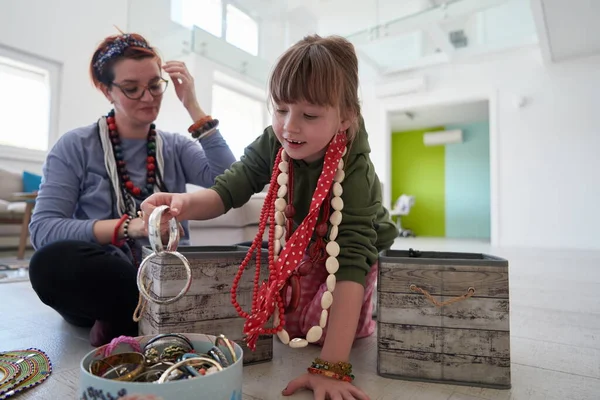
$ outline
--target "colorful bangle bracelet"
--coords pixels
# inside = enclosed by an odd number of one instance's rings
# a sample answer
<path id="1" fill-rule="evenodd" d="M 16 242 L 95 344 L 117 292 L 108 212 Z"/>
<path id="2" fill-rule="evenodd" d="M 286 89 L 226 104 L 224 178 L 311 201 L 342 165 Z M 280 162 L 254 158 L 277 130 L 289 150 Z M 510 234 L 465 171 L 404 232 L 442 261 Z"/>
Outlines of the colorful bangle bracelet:
<path id="1" fill-rule="evenodd" d="M 212 118 L 210 115 L 206 115 L 195 122 L 188 128 L 188 132 L 191 133 L 192 133 L 197 130 L 201 127 L 207 122 L 213 119 Z"/>
<path id="2" fill-rule="evenodd" d="M 219 348 L 219 342 L 223 343 L 231 356 L 231 362 L 232 364 L 236 362 L 237 360 L 237 356 L 235 352 L 234 347 L 231 343 L 229 339 L 227 338 L 222 334 L 217 336 L 214 343 L 215 347 Z"/>
<path id="3" fill-rule="evenodd" d="M 97 360 L 90 364 L 89 371 L 94 375 L 109 379 L 121 381 L 130 381 L 136 378 L 144 369 L 144 355 L 136 352 L 131 352 L 129 353 L 123 353 L 115 354 L 100 360 Z M 108 368 L 103 368 L 103 366 L 108 366 Z"/>
<path id="4" fill-rule="evenodd" d="M 200 127 L 192 132 L 191 133 L 193 138 L 198 139 L 200 139 L 216 131 L 216 127 L 217 128 L 219 124 L 219 120 L 217 119 L 212 119 L 204 124 Z"/>
<path id="5" fill-rule="evenodd" d="M 326 370 L 335 372 L 342 375 L 352 375 L 352 364 L 347 362 L 342 362 L 332 363 L 319 358 L 316 358 L 312 363 L 311 367 L 313 368 Z"/>
<path id="6" fill-rule="evenodd" d="M 189 358 L 178 362 L 164 371 L 160 378 L 158 379 L 157 383 L 162 383 L 166 382 L 172 372 L 183 366 L 202 366 L 206 365 L 215 367 L 218 372 L 224 369 L 219 363 L 212 359 L 204 357 L 195 357 L 193 358 Z"/>
<path id="7" fill-rule="evenodd" d="M 331 378 L 347 382 L 352 382 L 355 378 L 351 375 L 344 375 L 336 373 L 332 371 L 310 367 L 307 369 L 309 373 L 317 375 L 320 375 Z"/>

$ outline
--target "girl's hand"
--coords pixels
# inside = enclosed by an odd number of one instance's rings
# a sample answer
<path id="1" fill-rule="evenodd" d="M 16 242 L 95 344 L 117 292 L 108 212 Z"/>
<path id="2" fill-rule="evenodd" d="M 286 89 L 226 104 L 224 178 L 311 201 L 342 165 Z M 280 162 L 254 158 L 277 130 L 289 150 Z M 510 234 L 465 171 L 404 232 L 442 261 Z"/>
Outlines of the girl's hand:
<path id="1" fill-rule="evenodd" d="M 305 388 L 313 391 L 315 400 L 324 400 L 328 399 L 335 400 L 371 400 L 367 395 L 355 386 L 350 383 L 318 375 L 306 373 L 295 379 L 290 382 L 287 387 L 283 390 L 282 395 L 286 396 L 290 396 L 300 389 Z"/>
<path id="2" fill-rule="evenodd" d="M 186 207 L 186 194 L 182 194 L 159 192 L 160 193 L 155 193 L 142 202 L 140 207 L 142 211 L 141 216 L 144 222 L 144 225 L 147 229 L 149 218 L 155 208 L 164 205 L 168 206 L 170 209 L 162 214 L 161 222 L 161 226 L 168 226 L 168 222 L 173 218 L 180 217 Z"/>
<path id="3" fill-rule="evenodd" d="M 180 61 L 168 61 L 162 68 L 170 77 L 173 83 L 177 96 L 187 110 L 196 109 L 200 108 L 197 101 L 194 84 L 194 80 L 184 63 Z"/>

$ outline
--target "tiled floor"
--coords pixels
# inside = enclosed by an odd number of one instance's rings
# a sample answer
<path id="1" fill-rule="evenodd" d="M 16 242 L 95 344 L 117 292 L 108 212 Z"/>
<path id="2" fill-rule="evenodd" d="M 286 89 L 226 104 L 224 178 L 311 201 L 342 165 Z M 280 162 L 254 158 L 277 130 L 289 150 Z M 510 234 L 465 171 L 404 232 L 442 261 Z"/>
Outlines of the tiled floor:
<path id="1" fill-rule="evenodd" d="M 358 385 L 366 391 L 372 399 L 387 400 L 403 399 L 410 400 L 487 400 L 589 399 L 600 400 L 600 252 L 560 251 L 539 251 L 524 249 L 493 249 L 483 243 L 419 239 L 399 239 L 394 248 L 409 248 L 454 251 L 484 252 L 508 258 L 510 265 L 512 390 L 493 390 L 470 387 L 402 381 L 381 378 L 376 373 L 376 342 L 374 337 L 356 342 L 353 355 Z M 0 284 L 0 351 L 31 347 L 41 348 L 48 353 L 54 363 L 54 372 L 48 380 L 40 386 L 17 397 L 21 399 L 75 399 L 79 376 L 79 362 L 83 355 L 92 349 L 87 342 L 87 330 L 70 327 L 52 310 L 40 303 L 28 283 Z M 302 372 L 311 359 L 317 355 L 318 349 L 290 350 L 276 342 L 275 355 L 273 362 L 247 367 L 244 371 L 244 399 L 278 399 L 289 378 Z M 292 397 L 292 399 L 312 399 L 307 391 Z"/>

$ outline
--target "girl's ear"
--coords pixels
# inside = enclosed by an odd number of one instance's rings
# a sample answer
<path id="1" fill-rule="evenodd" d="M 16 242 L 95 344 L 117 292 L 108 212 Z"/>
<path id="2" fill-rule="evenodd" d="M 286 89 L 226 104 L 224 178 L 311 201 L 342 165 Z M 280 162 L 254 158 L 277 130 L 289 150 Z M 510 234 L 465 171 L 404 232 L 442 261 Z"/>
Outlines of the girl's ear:
<path id="1" fill-rule="evenodd" d="M 352 119 L 346 118 L 347 119 L 343 119 L 340 124 L 340 128 L 339 131 L 343 131 L 343 132 L 347 131 L 352 124 Z"/>

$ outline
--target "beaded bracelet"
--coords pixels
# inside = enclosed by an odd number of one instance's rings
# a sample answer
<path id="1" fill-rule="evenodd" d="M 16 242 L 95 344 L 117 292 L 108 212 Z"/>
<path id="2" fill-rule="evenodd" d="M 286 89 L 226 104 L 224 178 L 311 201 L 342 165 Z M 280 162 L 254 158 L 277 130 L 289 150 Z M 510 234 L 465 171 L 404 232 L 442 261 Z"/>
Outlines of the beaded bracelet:
<path id="1" fill-rule="evenodd" d="M 129 218 L 130 218 L 128 214 L 123 214 L 119 220 L 113 231 L 113 233 L 111 243 L 112 244 L 118 247 L 121 247 L 124 243 L 126 241 L 120 240 L 118 238 L 118 234 L 120 226 Z"/>
<path id="2" fill-rule="evenodd" d="M 133 218 L 132 216 L 129 216 L 125 222 L 124 223 L 124 229 L 123 227 L 124 237 L 126 241 L 130 240 L 130 238 L 128 232 L 128 228 L 129 224 Z"/>
<path id="3" fill-rule="evenodd" d="M 312 363 L 311 367 L 317 369 L 331 371 L 341 375 L 352 375 L 352 364 L 347 362 L 342 362 L 332 363 L 319 358 L 315 358 L 315 359 Z"/>
<path id="4" fill-rule="evenodd" d="M 209 135 L 216 131 L 216 129 L 219 124 L 219 120 L 217 119 L 211 119 L 200 127 L 192 132 L 192 137 L 196 139 L 200 139 Z"/>
<path id="5" fill-rule="evenodd" d="M 310 367 L 307 369 L 309 373 L 317 375 L 320 375 L 331 378 L 347 382 L 351 382 L 355 379 L 353 375 L 344 375 L 328 370 L 321 369 Z"/>
<path id="6" fill-rule="evenodd" d="M 188 128 L 188 132 L 191 133 L 192 133 L 200 128 L 206 123 L 211 120 L 212 120 L 212 117 L 210 115 L 206 115 L 195 122 Z"/>

